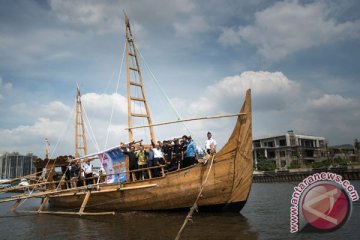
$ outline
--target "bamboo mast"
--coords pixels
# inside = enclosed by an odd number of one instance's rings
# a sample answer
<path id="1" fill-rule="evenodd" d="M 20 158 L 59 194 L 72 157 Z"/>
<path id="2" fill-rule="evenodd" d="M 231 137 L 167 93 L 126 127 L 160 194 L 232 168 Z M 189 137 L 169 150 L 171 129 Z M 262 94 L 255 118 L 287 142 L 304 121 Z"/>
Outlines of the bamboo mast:
<path id="1" fill-rule="evenodd" d="M 146 118 L 149 126 L 150 137 L 152 142 L 155 142 L 155 135 L 153 127 L 151 125 L 153 124 L 146 98 L 143 86 L 141 70 L 139 64 L 137 52 L 133 35 L 132 34 L 129 19 L 127 15 L 124 10 L 125 21 L 126 35 L 126 54 L 127 76 L 127 84 L 128 116 L 128 126 L 129 142 L 134 141 L 133 129 L 132 124 L 132 120 L 134 117 L 139 118 Z M 144 104 L 146 114 L 137 113 L 132 111 L 132 107 L 135 102 L 139 102 Z M 141 95 L 140 97 L 132 96 L 131 91 L 132 87 L 134 89 L 140 89 Z M 132 72 L 134 75 L 134 79 L 131 79 Z"/>
<path id="2" fill-rule="evenodd" d="M 88 153 L 87 148 L 87 144 L 85 132 L 85 128 L 83 114 L 83 109 L 81 100 L 81 96 L 80 92 L 79 87 L 77 87 L 76 104 L 76 108 L 75 129 L 75 158 L 80 158 L 80 154 L 81 150 L 83 152 L 83 156 L 87 156 Z"/>

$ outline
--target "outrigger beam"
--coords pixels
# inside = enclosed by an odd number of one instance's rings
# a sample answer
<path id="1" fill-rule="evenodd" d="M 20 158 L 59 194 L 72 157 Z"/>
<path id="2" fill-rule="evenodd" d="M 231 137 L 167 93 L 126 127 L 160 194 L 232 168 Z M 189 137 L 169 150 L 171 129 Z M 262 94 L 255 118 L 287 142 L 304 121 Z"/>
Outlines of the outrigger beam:
<path id="1" fill-rule="evenodd" d="M 37 213 L 41 213 L 47 202 L 48 202 L 49 198 L 47 195 L 45 198 L 42 198 L 42 201 L 40 206 L 37 212 Z"/>
<path id="2" fill-rule="evenodd" d="M 136 129 L 140 128 L 144 128 L 156 126 L 172 124 L 177 123 L 190 121 L 201 120 L 214 119 L 218 118 L 233 117 L 237 116 L 246 115 L 246 113 L 239 113 L 237 114 L 221 115 L 217 115 L 201 117 L 184 119 L 181 119 L 173 121 L 166 122 L 153 124 L 138 126 L 129 128 L 125 128 L 125 130 Z"/>
<path id="3" fill-rule="evenodd" d="M 20 204 L 21 203 L 21 199 L 18 199 L 11 208 L 11 211 L 14 212 L 15 212 L 17 208 Z"/>
<path id="4" fill-rule="evenodd" d="M 81 216 L 84 212 L 84 210 L 89 199 L 91 194 L 91 193 L 90 189 L 86 194 L 83 202 L 79 211 L 79 215 Z"/>
<path id="5" fill-rule="evenodd" d="M 52 211 L 43 211 L 39 212 L 35 211 L 24 211 L 22 212 L 29 213 L 43 214 L 60 215 L 77 215 L 81 216 L 86 215 L 90 216 L 105 215 L 115 215 L 115 212 L 84 212 L 80 214 L 79 212 L 70 212 Z"/>

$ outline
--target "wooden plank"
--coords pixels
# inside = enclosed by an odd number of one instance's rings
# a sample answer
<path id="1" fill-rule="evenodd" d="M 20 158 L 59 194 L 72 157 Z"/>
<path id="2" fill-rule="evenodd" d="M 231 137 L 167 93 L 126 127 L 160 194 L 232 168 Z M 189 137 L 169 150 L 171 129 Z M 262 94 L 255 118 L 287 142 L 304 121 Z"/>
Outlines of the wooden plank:
<path id="1" fill-rule="evenodd" d="M 145 102 L 145 99 L 144 98 L 134 97 L 130 97 L 130 99 L 136 101 Z"/>
<path id="2" fill-rule="evenodd" d="M 83 213 L 87 203 L 91 194 L 91 191 L 87 191 L 86 195 L 85 196 L 84 200 L 79 211 L 80 216 L 82 213 Z"/>
<path id="3" fill-rule="evenodd" d="M 106 189 L 98 191 L 92 191 L 93 196 L 94 195 L 104 193 L 120 191 L 124 191 L 131 190 L 148 188 L 159 187 L 159 185 L 157 184 L 149 184 L 147 185 L 142 185 L 138 186 L 128 187 L 119 188 L 117 184 L 117 187 L 114 189 Z M 55 197 L 72 196 L 77 196 L 86 194 L 86 192 L 77 192 L 75 193 L 69 193 L 53 194 L 49 197 Z"/>
<path id="4" fill-rule="evenodd" d="M 134 117 L 144 117 L 144 118 L 149 116 L 145 114 L 135 113 L 131 113 L 131 116 Z"/>
<path id="5" fill-rule="evenodd" d="M 134 82 L 130 82 L 129 84 L 135 86 L 142 87 L 142 84 Z"/>

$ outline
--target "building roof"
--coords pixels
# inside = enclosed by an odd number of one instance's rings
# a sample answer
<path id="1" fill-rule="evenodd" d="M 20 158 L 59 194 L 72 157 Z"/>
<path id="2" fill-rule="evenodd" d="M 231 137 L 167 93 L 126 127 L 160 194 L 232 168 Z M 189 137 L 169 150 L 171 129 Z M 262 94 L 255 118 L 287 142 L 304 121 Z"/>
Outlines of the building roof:
<path id="1" fill-rule="evenodd" d="M 260 138 L 253 139 L 253 141 L 269 139 L 277 138 L 282 137 L 286 137 L 286 135 L 290 134 L 294 134 L 297 138 L 301 138 L 317 140 L 325 140 L 325 137 L 316 136 L 310 135 L 301 134 L 297 134 L 293 131 L 288 131 L 288 132 L 281 134 L 275 134 L 273 135 Z"/>

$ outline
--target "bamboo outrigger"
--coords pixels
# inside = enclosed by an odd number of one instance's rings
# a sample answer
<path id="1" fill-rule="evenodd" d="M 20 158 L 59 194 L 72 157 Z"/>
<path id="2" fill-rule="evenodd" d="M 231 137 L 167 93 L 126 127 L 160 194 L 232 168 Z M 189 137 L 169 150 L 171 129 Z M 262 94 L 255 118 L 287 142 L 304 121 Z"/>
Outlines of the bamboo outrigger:
<path id="1" fill-rule="evenodd" d="M 144 210 L 162 210 L 188 208 L 192 206 L 196 199 L 198 208 L 226 211 L 240 211 L 246 202 L 251 188 L 253 167 L 252 156 L 252 126 L 251 91 L 247 90 L 245 100 L 238 114 L 228 115 L 238 117 L 232 133 L 227 142 L 216 154 L 209 157 L 211 164 L 206 161 L 171 172 L 165 172 L 163 166 L 123 172 L 126 176 L 126 181 L 121 183 L 102 183 L 98 181 L 79 187 L 66 185 L 64 177 L 57 181 L 48 178 L 46 183 L 37 183 L 46 186 L 45 191 L 19 195 L 0 200 L 0 202 L 15 201 L 14 211 L 23 199 L 35 197 L 43 200 L 36 213 L 85 215 L 114 214 L 113 211 Z M 127 65 L 129 125 L 127 129 L 129 134 L 129 141 L 134 142 L 133 129 L 145 127 L 150 131 L 151 140 L 155 142 L 154 126 L 186 121 L 214 118 L 227 117 L 222 115 L 210 117 L 195 118 L 184 120 L 178 120 L 166 123 L 153 124 L 144 93 L 140 68 L 137 56 L 137 51 L 131 31 L 129 20 L 125 13 L 126 35 L 126 47 Z M 50 170 L 57 166 L 63 166 L 70 165 L 72 161 L 79 161 L 84 160 L 77 155 L 75 160 L 69 160 L 63 159 L 58 162 L 54 161 L 44 167 Z M 146 114 L 141 114 L 132 112 L 131 104 L 135 101 L 144 103 Z M 132 117 L 142 117 L 148 120 L 148 125 L 136 127 L 132 126 Z M 57 208 L 72 209 L 79 209 L 79 211 L 66 211 L 56 212 L 43 210 L 46 203 Z M 138 171 L 147 171 L 149 178 L 135 181 L 132 177 Z M 139 88 L 141 93 L 141 97 L 132 97 L 130 91 L 131 86 Z M 161 168 L 161 177 L 153 177 L 151 173 L 153 168 Z M 101 210 L 106 212 L 85 212 L 86 207 L 93 209 Z M 137 76 L 137 82 L 130 78 L 131 72 Z M 90 159 L 97 154 L 84 157 Z M 131 67 L 131 62 L 136 64 Z M 76 145 L 76 150 L 80 147 Z"/>

